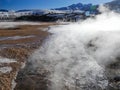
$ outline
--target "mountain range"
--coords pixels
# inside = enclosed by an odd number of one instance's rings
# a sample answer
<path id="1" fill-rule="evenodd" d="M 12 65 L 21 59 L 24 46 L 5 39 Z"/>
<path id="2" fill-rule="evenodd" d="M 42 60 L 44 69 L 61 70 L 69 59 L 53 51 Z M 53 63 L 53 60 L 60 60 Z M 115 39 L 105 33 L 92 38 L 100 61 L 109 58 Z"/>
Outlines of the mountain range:
<path id="1" fill-rule="evenodd" d="M 88 4 L 76 3 L 78 4 L 73 4 L 69 6 L 66 7 L 56 8 L 53 10 L 80 10 L 84 11 L 95 10 L 97 9 L 99 5 L 94 5 L 90 4 L 92 3 Z"/>
<path id="2" fill-rule="evenodd" d="M 99 5 L 94 5 L 90 3 L 91 4 L 87 4 L 77 3 L 78 4 L 73 4 L 69 6 L 66 7 L 56 8 L 53 10 L 77 10 L 88 11 L 92 11 L 90 10 L 95 11 L 98 9 Z M 105 3 L 104 5 L 103 3 L 104 6 L 109 8 L 109 9 L 114 11 L 120 13 L 120 0 L 113 0 L 113 1 Z"/>
<path id="3" fill-rule="evenodd" d="M 60 12 L 71 11 L 77 11 L 75 10 L 82 11 L 89 11 L 94 12 L 98 11 L 98 9 L 99 5 L 94 5 L 90 3 L 88 4 L 76 3 L 78 4 L 74 4 L 64 7 L 56 8 L 48 10 L 42 10 L 38 9 L 40 10 L 36 10 L 30 9 L 32 10 L 23 9 L 25 10 L 19 10 L 15 12 L 26 11 L 33 11 L 46 12 L 55 12 L 60 13 L 58 12 L 62 13 Z M 110 2 L 108 2 L 104 4 L 103 5 L 107 7 L 111 10 L 116 11 L 114 12 L 119 12 L 120 14 L 120 0 L 114 0 Z M 1 9 L 0 11 L 4 11 L 6 12 L 9 10 L 5 10 Z"/>

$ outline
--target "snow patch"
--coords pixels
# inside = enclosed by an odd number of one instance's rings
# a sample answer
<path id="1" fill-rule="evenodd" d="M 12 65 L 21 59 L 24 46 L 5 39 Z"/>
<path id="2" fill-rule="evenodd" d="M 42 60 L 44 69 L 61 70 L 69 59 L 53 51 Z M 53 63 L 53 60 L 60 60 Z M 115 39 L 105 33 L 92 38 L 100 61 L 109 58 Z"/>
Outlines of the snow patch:
<path id="1" fill-rule="evenodd" d="M 15 40 L 27 38 L 36 37 L 34 35 L 31 35 L 27 36 L 18 36 L 6 37 L 0 37 L 0 41 L 5 40 Z"/>
<path id="2" fill-rule="evenodd" d="M 0 67 L 0 72 L 3 73 L 10 73 L 12 70 L 12 68 L 10 67 Z"/>
<path id="3" fill-rule="evenodd" d="M 3 63 L 11 63 L 18 62 L 13 59 L 4 58 L 0 57 L 0 64 Z"/>
<path id="4" fill-rule="evenodd" d="M 40 23 L 34 22 L 0 22 L 0 28 L 4 28 L 2 29 L 7 28 L 14 28 L 21 25 L 40 25 Z"/>

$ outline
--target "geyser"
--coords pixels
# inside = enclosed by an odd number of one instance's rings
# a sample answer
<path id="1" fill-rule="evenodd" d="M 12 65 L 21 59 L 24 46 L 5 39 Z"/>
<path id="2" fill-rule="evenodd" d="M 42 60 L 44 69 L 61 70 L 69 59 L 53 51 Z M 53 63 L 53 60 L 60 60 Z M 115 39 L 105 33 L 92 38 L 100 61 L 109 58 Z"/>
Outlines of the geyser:
<path id="1" fill-rule="evenodd" d="M 105 13 L 101 15 L 99 15 L 94 19 L 89 19 L 82 22 L 72 23 L 68 25 L 60 25 L 56 27 L 53 27 L 48 31 L 53 34 L 47 38 L 41 47 L 32 54 L 29 59 L 29 63 L 31 63 L 31 67 L 30 69 L 34 71 L 41 72 L 41 68 L 42 68 L 50 72 L 50 74 L 47 78 L 51 83 L 49 86 L 48 90 L 103 90 L 107 89 L 110 85 L 109 78 L 115 77 L 116 74 L 120 76 L 120 71 L 116 72 L 113 70 L 114 72 L 109 72 L 110 68 L 107 67 L 113 63 L 118 62 L 120 61 L 119 59 L 117 59 L 120 55 L 120 15 L 119 15 L 112 12 L 110 13 Z"/>

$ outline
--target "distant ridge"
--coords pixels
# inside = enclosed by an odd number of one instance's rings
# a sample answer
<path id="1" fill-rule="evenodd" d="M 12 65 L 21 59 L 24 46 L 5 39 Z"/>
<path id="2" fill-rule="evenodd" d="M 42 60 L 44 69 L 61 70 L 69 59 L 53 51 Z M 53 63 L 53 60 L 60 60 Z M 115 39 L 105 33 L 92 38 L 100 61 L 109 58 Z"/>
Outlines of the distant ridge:
<path id="1" fill-rule="evenodd" d="M 8 12 L 8 10 L 4 9 L 0 9 L 0 11 L 4 12 Z"/>
<path id="2" fill-rule="evenodd" d="M 92 9 L 97 9 L 99 5 L 94 5 L 90 4 L 92 3 L 88 4 L 76 3 L 78 4 L 73 4 L 69 6 L 66 7 L 56 8 L 53 10 L 76 10 L 89 11 Z"/>

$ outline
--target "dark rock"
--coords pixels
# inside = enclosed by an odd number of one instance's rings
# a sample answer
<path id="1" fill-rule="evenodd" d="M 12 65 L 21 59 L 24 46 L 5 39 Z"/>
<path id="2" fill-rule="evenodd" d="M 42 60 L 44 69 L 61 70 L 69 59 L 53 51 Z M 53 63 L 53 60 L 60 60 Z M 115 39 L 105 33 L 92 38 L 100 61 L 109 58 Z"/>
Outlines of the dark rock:
<path id="1" fill-rule="evenodd" d="M 116 76 L 115 78 L 114 76 L 114 81 L 116 82 L 120 82 L 120 76 Z"/>

